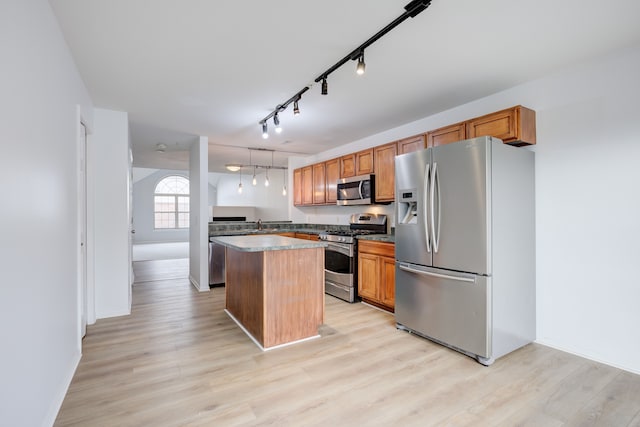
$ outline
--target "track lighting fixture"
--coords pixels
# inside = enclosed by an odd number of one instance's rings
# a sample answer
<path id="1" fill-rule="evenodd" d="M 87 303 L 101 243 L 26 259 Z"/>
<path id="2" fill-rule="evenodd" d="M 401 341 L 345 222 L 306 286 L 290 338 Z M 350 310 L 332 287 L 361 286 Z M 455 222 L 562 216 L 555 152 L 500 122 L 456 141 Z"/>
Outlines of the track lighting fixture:
<path id="1" fill-rule="evenodd" d="M 321 82 L 321 95 L 328 95 L 328 90 L 327 79 L 329 75 L 350 60 L 358 60 L 356 71 L 358 75 L 364 74 L 366 66 L 364 60 L 364 50 L 374 43 L 408 18 L 413 18 L 430 6 L 431 0 L 413 0 L 404 6 L 404 12 L 390 23 L 380 30 L 359 46 L 317 77 L 313 82 L 317 83 Z M 310 89 L 311 85 L 307 85 L 293 96 L 282 104 L 278 105 L 274 111 L 273 111 L 259 122 L 263 127 L 263 138 L 266 131 L 265 124 L 267 120 L 285 110 L 290 103 L 294 103 L 294 116 L 299 113 L 298 105 L 301 95 Z"/>
<path id="2" fill-rule="evenodd" d="M 278 115 L 278 113 L 275 113 L 273 117 L 273 119 L 275 127 L 275 132 L 277 133 L 281 133 L 282 131 L 282 129 L 280 125 L 280 121 Z"/>
<path id="3" fill-rule="evenodd" d="M 267 124 L 266 122 L 262 122 L 262 135 L 263 139 L 268 139 L 269 135 L 268 133 Z"/>
<path id="4" fill-rule="evenodd" d="M 325 76 L 322 80 L 321 87 L 321 94 L 323 95 L 327 95 L 328 93 L 328 86 L 327 81 Z"/>
<path id="5" fill-rule="evenodd" d="M 366 65 L 364 61 L 364 51 L 362 51 L 358 57 L 358 61 L 356 69 L 356 73 L 359 75 L 363 75 L 365 73 L 365 69 Z"/>

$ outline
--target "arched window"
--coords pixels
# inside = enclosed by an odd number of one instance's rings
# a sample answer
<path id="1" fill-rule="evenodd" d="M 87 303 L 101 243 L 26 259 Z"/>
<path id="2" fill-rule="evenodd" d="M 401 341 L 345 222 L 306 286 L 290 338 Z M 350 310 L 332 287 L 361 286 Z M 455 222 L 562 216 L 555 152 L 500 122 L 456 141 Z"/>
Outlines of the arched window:
<path id="1" fill-rule="evenodd" d="M 154 192 L 154 229 L 172 229 L 189 228 L 189 180 L 183 176 L 173 175 L 163 178 L 157 185 Z"/>

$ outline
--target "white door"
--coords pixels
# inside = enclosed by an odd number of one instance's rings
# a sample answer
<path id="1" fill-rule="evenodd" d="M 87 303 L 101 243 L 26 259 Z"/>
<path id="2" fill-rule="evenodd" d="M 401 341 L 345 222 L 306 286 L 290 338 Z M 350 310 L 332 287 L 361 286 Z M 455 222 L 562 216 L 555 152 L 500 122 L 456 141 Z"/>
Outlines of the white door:
<path id="1" fill-rule="evenodd" d="M 78 273 L 79 293 L 80 337 L 86 336 L 87 316 L 87 237 L 87 181 L 86 164 L 87 142 L 87 134 L 85 125 L 80 122 L 80 132 L 78 144 L 79 169 L 78 178 L 78 208 L 79 248 Z"/>

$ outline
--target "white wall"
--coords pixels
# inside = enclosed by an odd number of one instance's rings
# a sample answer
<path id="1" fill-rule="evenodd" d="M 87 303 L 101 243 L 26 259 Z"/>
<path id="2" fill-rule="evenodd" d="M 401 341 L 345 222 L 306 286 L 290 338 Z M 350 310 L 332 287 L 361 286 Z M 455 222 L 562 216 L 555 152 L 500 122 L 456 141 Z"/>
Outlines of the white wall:
<path id="1" fill-rule="evenodd" d="M 190 201 L 189 258 L 189 279 L 199 291 L 209 291 L 208 260 L 208 175 L 208 138 L 200 136 L 198 140 L 194 141 L 190 149 Z"/>
<path id="2" fill-rule="evenodd" d="M 638 133 L 640 118 L 640 46 L 592 62 L 579 64 L 555 74 L 479 100 L 308 158 L 289 160 L 291 169 L 384 143 L 519 104 L 537 110 L 537 145 L 531 149 L 536 152 L 537 330 L 538 342 L 640 374 L 640 342 L 637 331 L 640 320 L 640 279 L 636 272 L 640 253 L 640 166 L 640 144 Z M 293 221 L 319 222 L 323 219 L 345 222 L 348 211 L 341 215 L 342 207 L 290 208 Z"/>
<path id="3" fill-rule="evenodd" d="M 226 174 L 220 174 L 217 186 L 217 206 L 251 206 L 256 207 L 256 217 L 266 221 L 281 221 L 289 219 L 289 213 L 288 206 L 290 199 L 286 196 L 282 196 L 283 185 L 285 180 L 283 170 L 271 170 L 269 173 L 269 179 L 270 185 L 267 187 L 264 186 L 266 172 L 256 173 L 257 183 L 255 187 L 252 184 L 253 170 L 242 174 L 243 191 L 241 195 L 238 192 L 238 187 L 240 180 L 240 173 Z M 288 193 L 291 187 L 287 186 Z"/>
<path id="4" fill-rule="evenodd" d="M 77 272 L 77 183 L 76 150 L 77 128 L 76 110 L 79 103 L 86 123 L 92 127 L 92 103 L 76 68 L 48 2 L 44 0 L 8 0 L 0 3 L 0 136 L 2 151 L 0 158 L 0 179 L 6 186 L 0 217 L 0 424 L 8 426 L 29 426 L 52 425 L 80 357 L 80 342 L 77 312 L 78 295 Z"/>
<path id="5" fill-rule="evenodd" d="M 154 229 L 154 193 L 156 185 L 165 177 L 171 175 L 177 175 L 189 178 L 189 171 L 169 170 L 162 169 L 154 172 L 135 182 L 133 186 L 133 225 L 135 232 L 133 239 L 133 243 L 172 242 L 185 242 L 189 240 L 189 231 L 186 229 Z"/>
<path id="6" fill-rule="evenodd" d="M 131 309 L 130 287 L 129 218 L 129 134 L 127 113 L 95 108 L 94 131 L 92 138 L 92 156 L 89 160 L 89 166 L 94 172 L 94 194 L 95 290 L 95 309 L 97 319 L 129 314 Z"/>

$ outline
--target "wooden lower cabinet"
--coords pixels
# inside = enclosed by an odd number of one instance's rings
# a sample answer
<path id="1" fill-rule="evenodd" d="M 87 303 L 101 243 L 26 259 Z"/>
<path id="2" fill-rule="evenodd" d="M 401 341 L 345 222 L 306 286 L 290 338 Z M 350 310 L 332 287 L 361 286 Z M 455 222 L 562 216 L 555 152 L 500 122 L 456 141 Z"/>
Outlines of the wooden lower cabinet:
<path id="1" fill-rule="evenodd" d="M 295 238 L 310 240 L 319 240 L 319 236 L 316 234 L 307 233 L 303 233 L 295 232 Z"/>
<path id="2" fill-rule="evenodd" d="M 361 299 L 366 302 L 389 311 L 393 312 L 395 303 L 395 247 L 393 243 L 363 240 L 358 240 L 358 293 Z"/>
<path id="3" fill-rule="evenodd" d="M 295 234 L 297 233 L 293 232 L 280 232 L 282 233 L 277 233 L 277 235 L 294 238 L 296 237 Z"/>

